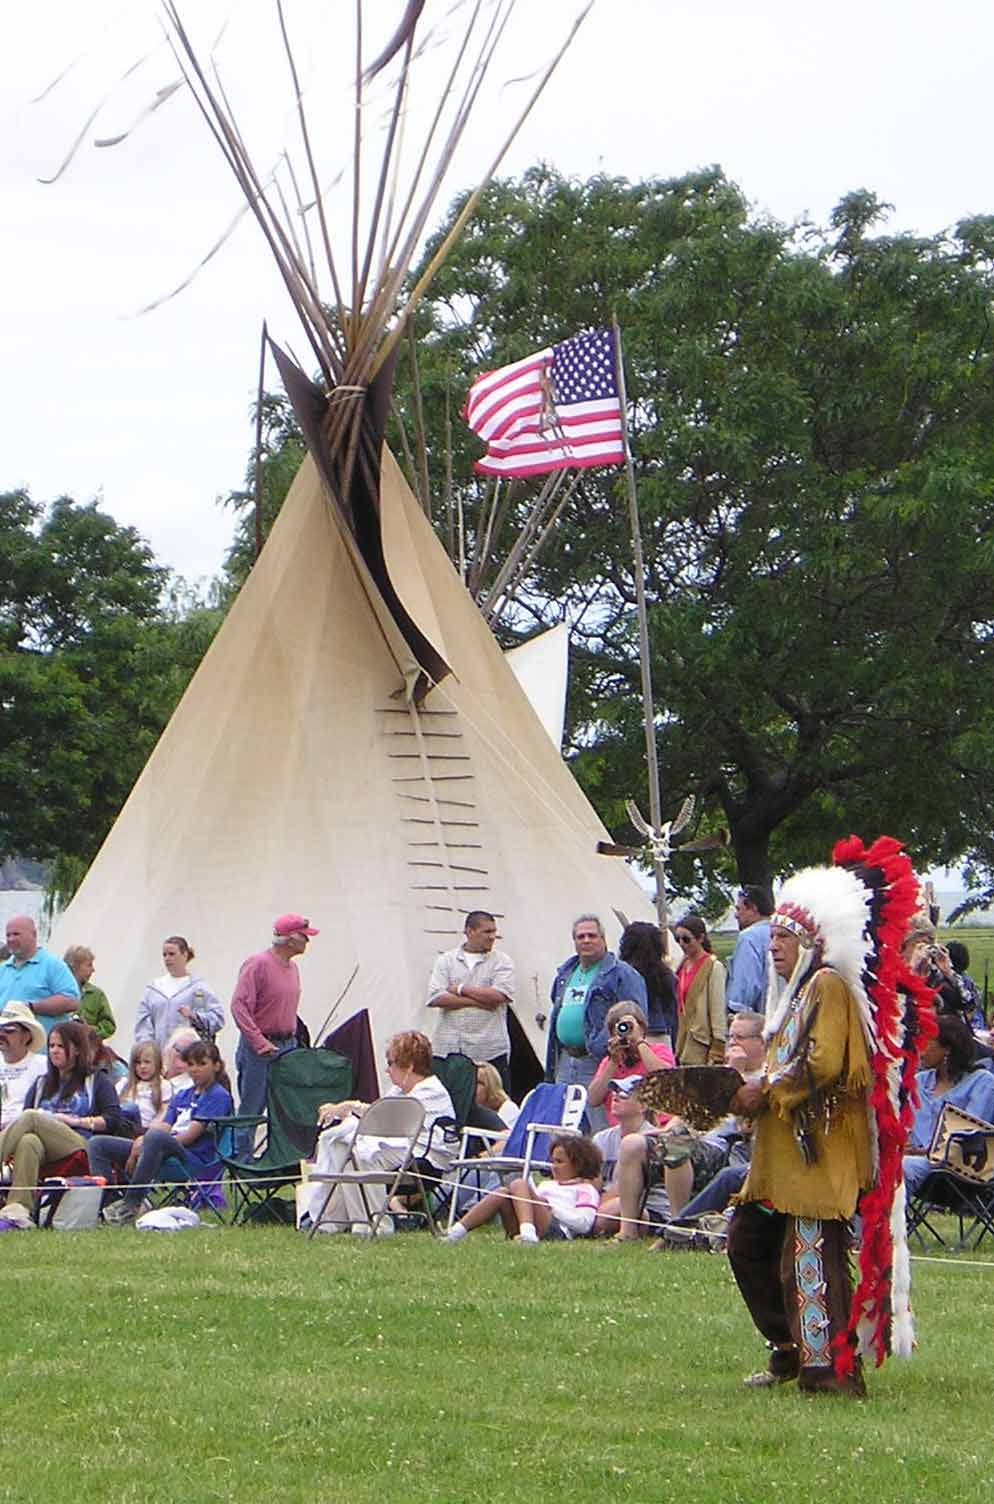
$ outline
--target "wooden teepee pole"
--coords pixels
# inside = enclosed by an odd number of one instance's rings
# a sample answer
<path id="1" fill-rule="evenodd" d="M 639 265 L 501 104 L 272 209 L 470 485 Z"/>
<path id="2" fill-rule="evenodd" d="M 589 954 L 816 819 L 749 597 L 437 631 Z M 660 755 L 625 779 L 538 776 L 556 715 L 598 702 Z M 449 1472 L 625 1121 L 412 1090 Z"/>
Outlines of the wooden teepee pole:
<path id="1" fill-rule="evenodd" d="M 615 315 L 612 319 L 616 367 L 625 454 L 625 464 L 636 591 L 641 679 L 651 824 L 657 835 L 661 829 L 661 801 L 655 731 L 655 712 L 652 683 L 645 585 L 645 568 L 633 462 L 628 433 L 627 400 L 619 325 Z M 665 868 L 661 858 L 654 856 L 654 870 L 657 884 L 656 905 L 659 927 L 665 931 L 667 923 L 667 910 Z"/>
<path id="2" fill-rule="evenodd" d="M 254 534 L 255 560 L 259 559 L 263 544 L 263 468 L 262 454 L 263 438 L 263 413 L 266 357 L 268 338 L 267 325 L 264 319 L 261 333 L 259 373 L 256 410 L 256 438 L 254 464 Z"/>

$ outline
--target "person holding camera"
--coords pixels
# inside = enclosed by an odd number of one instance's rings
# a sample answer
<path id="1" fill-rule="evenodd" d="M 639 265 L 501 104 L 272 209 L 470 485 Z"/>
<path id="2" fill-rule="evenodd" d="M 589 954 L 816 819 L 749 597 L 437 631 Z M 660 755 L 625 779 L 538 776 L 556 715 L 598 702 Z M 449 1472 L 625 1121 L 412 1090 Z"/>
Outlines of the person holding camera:
<path id="1" fill-rule="evenodd" d="M 639 1005 L 622 1000 L 608 1010 L 605 1021 L 608 1035 L 607 1051 L 595 1074 L 588 1091 L 588 1107 L 603 1110 L 611 1127 L 620 1121 L 614 1109 L 617 1098 L 630 1095 L 639 1079 L 651 1071 L 674 1067 L 676 1059 L 667 1043 L 647 1041 L 647 1017 Z M 639 1216 L 647 1189 L 663 1180 L 662 1145 L 657 1130 L 646 1122 L 644 1130 L 622 1136 L 619 1144 L 615 1180 L 619 1205 L 611 1210 L 619 1223 L 618 1241 L 636 1241 L 644 1230 Z"/>
<path id="2" fill-rule="evenodd" d="M 588 1090 L 588 1107 L 597 1108 L 603 1107 L 609 1126 L 616 1126 L 618 1119 L 614 1112 L 615 1094 L 620 1091 L 627 1095 L 634 1087 L 635 1081 L 650 1071 L 673 1067 L 676 1063 L 673 1051 L 667 1043 L 660 1041 L 650 1042 L 647 1037 L 648 1025 L 645 1013 L 638 1004 L 625 1001 L 614 1004 L 608 1011 L 605 1020 L 608 1035 L 607 1052 L 599 1065 Z"/>
<path id="3" fill-rule="evenodd" d="M 952 1013 L 963 1016 L 966 1010 L 964 1000 L 948 950 L 938 942 L 935 928 L 926 920 L 918 918 L 914 921 L 901 946 L 902 957 L 911 970 L 919 975 L 937 992 L 936 1009 L 937 1013 Z"/>

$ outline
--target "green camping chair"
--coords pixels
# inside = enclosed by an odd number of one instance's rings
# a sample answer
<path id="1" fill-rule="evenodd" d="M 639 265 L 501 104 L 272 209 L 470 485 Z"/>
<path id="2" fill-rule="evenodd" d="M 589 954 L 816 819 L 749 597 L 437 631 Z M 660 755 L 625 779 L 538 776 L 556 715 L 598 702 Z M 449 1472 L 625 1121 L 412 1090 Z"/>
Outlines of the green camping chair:
<path id="1" fill-rule="evenodd" d="M 294 1222 L 294 1204 L 279 1193 L 300 1180 L 300 1160 L 313 1157 L 318 1133 L 317 1112 L 321 1103 L 349 1099 L 353 1089 L 353 1069 L 350 1060 L 327 1049 L 296 1049 L 279 1056 L 270 1067 L 267 1092 L 267 1109 L 265 1117 L 241 1117 L 219 1120 L 219 1124 L 239 1131 L 265 1125 L 263 1144 L 250 1156 L 221 1155 L 232 1194 L 232 1223 L 255 1221 Z"/>
<path id="2" fill-rule="evenodd" d="M 447 1207 L 450 1189 L 429 1157 L 436 1138 L 443 1137 L 458 1145 L 475 1101 L 476 1085 L 476 1065 L 467 1055 L 454 1052 L 444 1057 L 433 1056 L 431 1069 L 448 1091 L 453 1103 L 454 1115 L 452 1119 L 440 1119 L 433 1125 L 428 1138 L 427 1153 L 417 1160 L 417 1176 L 401 1188 L 401 1196 L 411 1203 L 411 1226 L 425 1225 L 434 1233 L 436 1215 Z"/>

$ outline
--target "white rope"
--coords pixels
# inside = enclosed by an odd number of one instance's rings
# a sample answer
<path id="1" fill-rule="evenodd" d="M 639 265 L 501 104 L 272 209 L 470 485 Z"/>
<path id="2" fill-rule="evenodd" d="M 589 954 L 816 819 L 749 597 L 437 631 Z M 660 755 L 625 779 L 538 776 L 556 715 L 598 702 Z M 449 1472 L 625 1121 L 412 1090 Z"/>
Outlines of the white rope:
<path id="1" fill-rule="evenodd" d="M 983 1268 L 987 1269 L 994 1268 L 994 1260 L 968 1260 L 952 1257 L 920 1255 L 911 1255 L 912 1262 L 925 1262 L 960 1268 Z"/>

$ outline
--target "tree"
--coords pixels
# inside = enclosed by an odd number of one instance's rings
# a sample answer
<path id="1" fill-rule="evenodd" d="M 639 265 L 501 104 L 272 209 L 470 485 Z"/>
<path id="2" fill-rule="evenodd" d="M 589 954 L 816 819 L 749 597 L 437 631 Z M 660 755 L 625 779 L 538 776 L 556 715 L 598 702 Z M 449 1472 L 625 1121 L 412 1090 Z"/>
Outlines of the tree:
<path id="1" fill-rule="evenodd" d="M 262 399 L 261 426 L 261 446 L 259 472 L 261 478 L 260 519 L 262 538 L 267 537 L 306 451 L 306 446 L 287 400 L 280 395 L 264 394 Z M 237 513 L 234 539 L 225 559 L 224 571 L 228 596 L 237 591 L 249 573 L 256 556 L 256 457 L 254 452 L 248 463 L 244 488 L 229 493 L 224 502 Z"/>
<path id="2" fill-rule="evenodd" d="M 448 542 L 457 508 L 428 500 L 450 494 L 463 513 L 470 581 L 486 607 L 496 568 L 529 516 L 537 487 L 522 482 L 494 495 L 470 470 L 479 445 L 454 417 L 475 374 L 618 316 L 623 331 L 633 443 L 645 540 L 659 749 L 667 806 L 695 791 L 707 826 L 727 825 L 739 881 L 767 882 L 772 872 L 823 856 L 837 834 L 888 829 L 908 840 L 921 866 L 989 843 L 986 786 L 992 746 L 994 526 L 994 329 L 990 314 L 994 260 L 994 219 L 965 220 L 953 234 L 922 238 L 874 233 L 887 209 L 865 190 L 843 198 L 827 226 L 785 226 L 751 214 L 742 193 L 715 168 L 667 181 L 571 180 L 537 167 L 518 182 L 495 182 L 418 313 L 411 343 L 418 365 L 398 368 L 392 441 L 403 456 L 423 429 L 428 487 L 415 460 L 409 476 Z M 565 617 L 574 645 L 567 735 L 577 775 L 618 838 L 632 839 L 622 808 L 625 795 L 645 796 L 631 549 L 619 472 L 585 472 L 495 625 L 508 643 Z M 700 869 L 676 860 L 678 886 L 700 878 Z"/>
<path id="3" fill-rule="evenodd" d="M 168 577 L 134 529 L 119 526 L 93 503 L 81 507 L 65 496 L 45 509 L 22 490 L 0 495 L 0 860 L 17 853 L 59 862 L 64 881 L 78 879 L 105 836 L 219 622 L 217 610 L 168 589 Z"/>
<path id="4" fill-rule="evenodd" d="M 662 711 L 657 735 L 668 803 L 693 790 L 730 831 L 740 881 L 768 881 L 771 870 L 822 856 L 834 835 L 890 828 L 910 841 L 920 862 L 955 859 L 987 823 L 986 761 L 994 672 L 991 655 L 994 567 L 994 374 L 991 305 L 994 220 L 968 220 L 951 237 L 872 236 L 886 208 L 865 191 L 844 198 L 825 231 L 752 218 L 742 194 L 715 169 L 668 182 L 568 181 L 541 168 L 495 188 L 432 291 L 417 338 L 428 431 L 441 430 L 441 395 L 479 372 L 618 314 L 624 335 L 640 505 L 646 535 L 653 669 Z M 637 792 L 642 775 L 631 553 L 618 474 L 586 474 L 506 620 L 513 629 L 570 619 L 576 664 L 570 716 L 578 775 L 616 828 L 623 794 Z M 463 472 L 464 512 L 479 518 L 478 488 Z M 455 463 L 464 465 L 469 442 L 461 437 Z"/>

